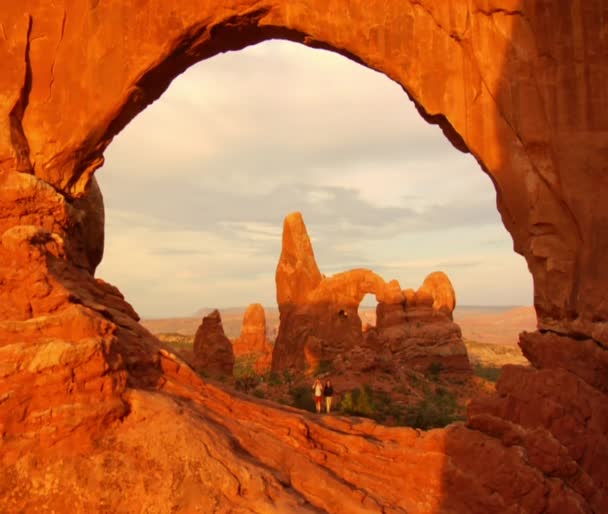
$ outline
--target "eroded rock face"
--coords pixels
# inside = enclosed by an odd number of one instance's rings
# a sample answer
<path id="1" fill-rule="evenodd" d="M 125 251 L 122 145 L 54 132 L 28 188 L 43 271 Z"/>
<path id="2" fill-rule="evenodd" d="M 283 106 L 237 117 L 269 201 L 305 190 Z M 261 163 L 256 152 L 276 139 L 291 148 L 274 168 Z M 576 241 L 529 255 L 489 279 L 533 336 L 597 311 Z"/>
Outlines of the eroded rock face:
<path id="1" fill-rule="evenodd" d="M 402 367 L 425 371 L 432 365 L 440 366 L 442 370 L 454 373 L 470 373 L 470 365 L 459 327 L 452 321 L 452 313 L 455 306 L 455 293 L 447 276 L 441 272 L 431 273 L 417 292 L 403 291 L 397 281 L 386 282 L 371 270 L 359 269 L 340 273 L 330 277 L 321 276 L 301 213 L 294 213 L 287 216 L 284 222 L 283 246 L 276 273 L 277 299 L 279 303 L 280 321 L 279 331 L 273 354 L 273 370 L 278 372 L 293 368 L 314 373 L 324 361 L 339 369 L 368 370 L 380 365 L 385 369 L 389 362 L 396 371 Z M 360 302 L 367 293 L 373 293 L 379 301 L 377 312 L 377 326 L 364 331 L 358 313 Z"/>
<path id="2" fill-rule="evenodd" d="M 364 334 L 364 347 L 372 354 L 378 354 L 386 362 L 392 365 L 395 371 L 410 368 L 423 372 L 433 370 L 455 374 L 470 374 L 471 368 L 466 348 L 463 341 L 460 327 L 451 320 L 456 303 L 455 293 L 448 277 L 442 272 L 433 272 L 427 276 L 418 291 L 407 290 L 403 292 L 404 301 L 396 304 L 379 303 L 376 310 L 376 326 L 368 329 Z"/>
<path id="3" fill-rule="evenodd" d="M 240 335 L 233 343 L 234 354 L 236 358 L 243 356 L 250 356 L 253 360 L 253 366 L 255 371 L 259 374 L 265 373 L 270 369 L 272 356 L 272 346 L 266 335 L 266 318 L 264 309 L 261 304 L 251 304 L 245 311 Z"/>
<path id="4" fill-rule="evenodd" d="M 234 362 L 234 354 L 231 341 L 225 335 L 219 311 L 216 309 L 203 318 L 202 322 L 196 332 L 193 345 L 194 355 L 194 361 L 197 368 L 211 375 L 220 375 L 231 376 L 233 372 Z"/>
<path id="5" fill-rule="evenodd" d="M 110 512 L 148 511 L 317 512 L 501 513 L 520 509 L 533 513 L 603 513 L 608 502 L 606 494 L 607 374 L 603 372 L 608 342 L 608 290 L 605 150 L 608 146 L 606 2 L 549 2 L 534 0 L 417 2 L 292 0 L 197 2 L 191 0 L 131 2 L 22 1 L 3 4 L 0 45 L 0 353 L 0 510 L 11 513 L 41 510 L 94 512 L 102 505 Z M 85 227 L 99 226 L 100 215 L 77 201 L 90 191 L 92 175 L 112 138 L 191 64 L 216 54 L 278 36 L 337 51 L 383 73 L 402 86 L 428 122 L 437 123 L 455 146 L 471 152 L 494 181 L 501 218 L 532 273 L 540 333 L 522 335 L 521 346 L 534 368 L 508 368 L 498 385 L 500 395 L 472 405 L 468 423 L 426 433 L 334 418 L 319 419 L 228 395 L 202 382 L 181 360 L 159 350 L 155 338 L 137 324 L 137 315 L 115 288 L 91 276 L 101 249 Z M 314 274 L 300 282 L 308 287 L 318 279 Z M 142 463 L 160 473 L 141 473 Z"/>

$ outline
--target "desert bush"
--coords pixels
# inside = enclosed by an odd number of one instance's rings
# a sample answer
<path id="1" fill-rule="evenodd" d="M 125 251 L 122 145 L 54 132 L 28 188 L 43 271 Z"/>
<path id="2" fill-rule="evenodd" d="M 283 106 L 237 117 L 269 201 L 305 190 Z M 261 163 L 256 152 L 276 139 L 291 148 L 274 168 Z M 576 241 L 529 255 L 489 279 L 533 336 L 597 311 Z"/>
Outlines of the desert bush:
<path id="1" fill-rule="evenodd" d="M 247 376 L 256 375 L 255 369 L 254 368 L 255 356 L 249 355 L 245 355 L 235 359 L 235 365 L 234 363 L 233 373 L 236 378 Z"/>
<path id="2" fill-rule="evenodd" d="M 429 366 L 426 373 L 427 377 L 432 380 L 437 381 L 439 378 L 441 373 L 444 369 L 443 365 L 442 363 L 438 361 L 433 361 Z"/>
<path id="3" fill-rule="evenodd" d="M 373 392 L 370 386 L 366 384 L 362 388 L 358 388 L 344 394 L 339 407 L 342 412 L 346 414 L 374 418 L 376 413 L 374 406 Z"/>
<path id="4" fill-rule="evenodd" d="M 253 374 L 247 375 L 241 375 L 235 379 L 235 385 L 236 389 L 242 392 L 247 393 L 254 389 L 259 385 L 261 381 L 261 377 L 257 375 Z"/>
<path id="5" fill-rule="evenodd" d="M 339 405 L 339 410 L 346 414 L 352 413 L 354 408 L 353 405 L 353 394 L 349 391 L 343 395 Z"/>
<path id="6" fill-rule="evenodd" d="M 269 386 L 274 386 L 281 385 L 283 382 L 282 377 L 276 372 L 272 371 L 268 373 L 267 373 L 265 377 L 266 384 L 267 382 Z"/>
<path id="7" fill-rule="evenodd" d="M 489 366 L 485 366 L 479 363 L 474 366 L 474 371 L 475 375 L 492 382 L 497 382 L 501 374 L 502 368 L 498 367 Z"/>
<path id="8" fill-rule="evenodd" d="M 256 397 L 262 399 L 264 399 L 266 396 L 265 392 L 261 389 L 254 389 L 252 394 Z"/>
<path id="9" fill-rule="evenodd" d="M 312 390 L 307 386 L 298 386 L 296 387 L 292 387 L 289 392 L 292 398 L 292 406 L 301 409 L 311 411 L 315 411 L 315 406 L 314 399 L 312 395 Z"/>
<path id="10" fill-rule="evenodd" d="M 451 423 L 462 419 L 460 409 L 455 395 L 442 388 L 438 388 L 434 391 L 427 391 L 424 398 L 416 404 L 409 406 L 405 409 L 405 413 L 403 421 L 405 425 L 415 428 L 425 429 L 438 428 L 443 427 Z"/>

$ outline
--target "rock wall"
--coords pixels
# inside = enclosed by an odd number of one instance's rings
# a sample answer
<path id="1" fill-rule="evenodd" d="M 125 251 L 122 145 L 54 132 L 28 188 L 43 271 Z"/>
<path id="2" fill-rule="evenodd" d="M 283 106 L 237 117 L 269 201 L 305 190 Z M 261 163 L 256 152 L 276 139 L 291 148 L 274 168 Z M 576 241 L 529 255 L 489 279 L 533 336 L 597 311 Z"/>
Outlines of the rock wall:
<path id="1" fill-rule="evenodd" d="M 232 376 L 235 358 L 231 341 L 225 335 L 220 314 L 218 310 L 214 310 L 202 319 L 201 324 L 197 330 L 193 343 L 194 363 L 197 369 L 207 374 L 215 376 Z"/>
<path id="2" fill-rule="evenodd" d="M 207 0 L 100 2 L 24 0 L 3 5 L 0 34 L 0 302 L 0 508 L 3 512 L 68 511 L 166 511 L 499 513 L 520 510 L 532 513 L 603 513 L 608 502 L 605 478 L 607 420 L 608 272 L 604 259 L 608 248 L 605 153 L 608 143 L 608 43 L 605 30 L 608 6 L 604 0 L 549 2 L 542 0 L 351 1 L 343 0 L 229 0 L 220 4 Z M 472 153 L 496 186 L 498 211 L 533 276 L 539 332 L 522 335 L 520 343 L 533 368 L 508 368 L 498 385 L 499 395 L 471 406 L 468 423 L 426 433 L 334 418 L 324 420 L 228 395 L 204 383 L 137 323 L 138 316 L 115 288 L 91 276 L 102 252 L 101 209 L 91 179 L 113 137 L 138 113 L 162 94 L 173 78 L 199 60 L 271 38 L 282 38 L 338 52 L 382 73 L 401 85 L 427 121 L 437 124 L 456 147 Z"/>

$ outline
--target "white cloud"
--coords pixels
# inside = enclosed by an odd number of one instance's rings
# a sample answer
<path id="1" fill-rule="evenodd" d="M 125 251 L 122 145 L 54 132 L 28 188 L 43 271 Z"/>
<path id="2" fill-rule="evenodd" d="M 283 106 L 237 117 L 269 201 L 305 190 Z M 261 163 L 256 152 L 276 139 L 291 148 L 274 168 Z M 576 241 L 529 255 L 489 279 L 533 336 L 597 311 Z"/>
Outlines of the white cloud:
<path id="1" fill-rule="evenodd" d="M 236 53 L 223 54 L 193 67 L 175 80 L 167 92 L 119 134 L 106 153 L 106 165 L 98 174 L 107 207 L 107 252 L 98 274 L 119 286 L 142 314 L 151 316 L 190 314 L 202 306 L 244 305 L 256 301 L 271 305 L 275 299 L 274 272 L 280 252 L 282 217 L 297 209 L 303 211 L 321 268 L 326 274 L 361 266 L 396 275 L 404 287 L 417 287 L 433 265 L 444 267 L 455 284 L 461 302 L 482 304 L 531 303 L 531 279 L 522 259 L 512 253 L 511 242 L 496 211 L 494 187 L 472 158 L 453 149 L 438 128 L 424 123 L 400 87 L 383 76 L 336 55 L 274 40 Z"/>

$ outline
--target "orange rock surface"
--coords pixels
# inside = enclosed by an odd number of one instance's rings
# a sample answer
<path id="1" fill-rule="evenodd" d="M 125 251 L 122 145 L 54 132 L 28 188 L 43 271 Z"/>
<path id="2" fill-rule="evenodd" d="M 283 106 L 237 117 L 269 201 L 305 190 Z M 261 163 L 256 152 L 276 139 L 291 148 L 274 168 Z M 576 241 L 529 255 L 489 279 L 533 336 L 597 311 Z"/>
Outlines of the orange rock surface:
<path id="1" fill-rule="evenodd" d="M 203 318 L 201 324 L 197 330 L 193 343 L 194 363 L 196 367 L 207 374 L 221 376 L 219 375 L 232 376 L 235 358 L 231 341 L 225 335 L 222 324 L 221 316 L 218 310 L 215 310 Z"/>
<path id="2" fill-rule="evenodd" d="M 266 335 L 266 318 L 264 309 L 261 304 L 250 304 L 244 313 L 240 336 L 233 343 L 234 357 L 249 356 L 253 358 L 253 366 L 256 373 L 261 374 L 265 373 L 270 369 L 272 356 L 272 346 Z"/>
<path id="3" fill-rule="evenodd" d="M 608 145 L 608 48 L 605 0 L 549 2 L 542 0 L 366 0 L 323 0 L 131 1 L 26 0 L 3 3 L 0 24 L 0 324 L 0 511 L 5 512 L 273 512 L 560 513 L 604 513 L 608 504 L 606 478 L 608 303 L 606 149 Z M 494 183 L 501 218 L 532 273 L 539 333 L 522 335 L 520 343 L 533 368 L 509 367 L 499 382 L 497 396 L 471 404 L 468 423 L 425 433 L 401 428 L 387 429 L 366 421 L 316 417 L 227 394 L 201 380 L 138 324 L 138 317 L 117 289 L 92 276 L 103 249 L 103 211 L 91 177 L 103 163 L 103 151 L 128 122 L 165 91 L 173 78 L 199 60 L 272 38 L 283 38 L 340 53 L 382 73 L 402 86 L 427 121 L 438 125 L 457 148 L 471 152 Z M 298 281 L 306 293 L 321 282 L 318 272 Z M 298 303 L 301 292 L 293 288 L 285 301 Z"/>
<path id="4" fill-rule="evenodd" d="M 364 347 L 372 354 L 379 354 L 384 362 L 388 361 L 395 370 L 412 368 L 422 372 L 435 368 L 450 373 L 467 374 L 472 372 L 467 352 L 459 326 L 451 320 L 456 303 L 455 293 L 452 284 L 444 272 L 433 272 L 427 276 L 418 291 L 407 290 L 403 292 L 404 301 L 396 304 L 379 303 L 376 310 L 376 326 L 367 330 L 364 335 Z"/>

